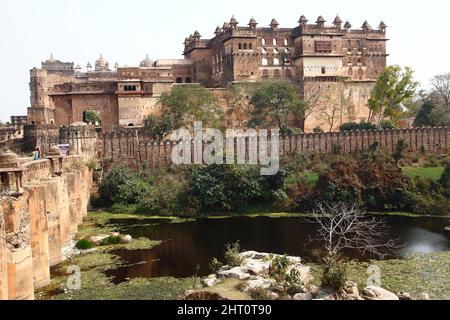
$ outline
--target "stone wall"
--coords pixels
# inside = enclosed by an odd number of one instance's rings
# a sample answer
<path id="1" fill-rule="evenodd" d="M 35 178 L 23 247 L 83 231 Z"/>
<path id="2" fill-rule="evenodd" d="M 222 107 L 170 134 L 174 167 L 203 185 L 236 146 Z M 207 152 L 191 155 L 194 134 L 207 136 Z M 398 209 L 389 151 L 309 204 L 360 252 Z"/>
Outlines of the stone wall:
<path id="1" fill-rule="evenodd" d="M 23 169 L 21 190 L 13 193 L 9 190 L 1 190 L 2 194 L 0 209 L 0 300 L 8 299 L 13 300 L 34 299 L 34 290 L 50 283 L 50 267 L 62 261 L 73 236 L 77 233 L 79 225 L 87 214 L 87 210 L 90 194 L 92 175 L 88 168 L 80 164 L 82 158 L 78 156 L 71 156 L 60 159 L 44 160 L 20 164 Z"/>
<path id="2" fill-rule="evenodd" d="M 393 153 L 398 140 L 404 140 L 409 146 L 409 152 L 415 153 L 424 152 L 444 152 L 450 150 L 450 126 L 440 128 L 423 128 L 392 130 L 378 130 L 326 133 L 303 134 L 280 137 L 280 155 L 305 154 L 330 154 L 339 146 L 343 154 L 354 154 L 367 150 L 374 142 L 378 143 L 379 148 L 389 153 Z M 144 131 L 137 129 L 123 129 L 99 135 L 97 151 L 105 160 L 120 163 L 126 163 L 136 167 L 145 163 L 153 168 L 170 165 L 172 149 L 176 143 L 172 142 L 157 142 L 149 138 Z M 248 138 L 246 143 L 248 148 Z"/>

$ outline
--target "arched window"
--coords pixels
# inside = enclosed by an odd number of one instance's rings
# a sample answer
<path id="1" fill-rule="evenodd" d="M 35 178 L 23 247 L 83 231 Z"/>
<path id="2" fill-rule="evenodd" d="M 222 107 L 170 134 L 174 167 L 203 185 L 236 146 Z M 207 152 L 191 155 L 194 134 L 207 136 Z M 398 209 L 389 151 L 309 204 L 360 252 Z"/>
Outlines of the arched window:
<path id="1" fill-rule="evenodd" d="M 181 77 L 177 77 L 176 82 L 177 83 L 183 83 L 183 81 Z"/>
<path id="2" fill-rule="evenodd" d="M 267 66 L 268 64 L 268 59 L 266 58 L 262 58 L 262 64 L 263 66 Z"/>
<path id="3" fill-rule="evenodd" d="M 252 44 L 250 42 L 249 46 L 249 50 L 252 50 L 253 48 Z"/>
<path id="4" fill-rule="evenodd" d="M 350 66 L 350 68 L 348 68 L 348 74 L 349 76 L 353 76 L 353 70 Z"/>
<path id="5" fill-rule="evenodd" d="M 185 82 L 188 83 L 192 83 L 192 78 L 191 77 L 187 77 Z"/>
<path id="6" fill-rule="evenodd" d="M 264 71 L 263 69 L 262 76 L 265 80 L 266 79 L 269 77 L 269 72 L 266 68 Z"/>
<path id="7" fill-rule="evenodd" d="M 261 39 L 262 45 L 266 45 L 266 39 L 264 38 Z"/>
<path id="8" fill-rule="evenodd" d="M 244 50 L 247 50 L 248 49 L 248 45 L 246 42 L 244 45 Z"/>
<path id="9" fill-rule="evenodd" d="M 279 52 L 277 48 L 274 48 L 273 51 L 274 54 L 278 54 Z"/>
<path id="10" fill-rule="evenodd" d="M 291 78 L 292 76 L 290 68 L 289 70 L 288 68 L 285 72 L 285 77 L 287 78 Z"/>
<path id="11" fill-rule="evenodd" d="M 280 60 L 278 58 L 274 58 L 273 61 L 273 65 L 277 66 L 280 65 Z"/>
<path id="12" fill-rule="evenodd" d="M 238 45 L 238 49 L 241 50 L 242 50 L 242 45 L 240 42 Z"/>
<path id="13" fill-rule="evenodd" d="M 274 76 L 275 78 L 279 78 L 280 76 L 280 69 L 279 71 L 278 69 L 274 71 Z"/>
<path id="14" fill-rule="evenodd" d="M 276 46 L 277 44 L 277 39 L 273 39 L 273 45 Z"/>
<path id="15" fill-rule="evenodd" d="M 262 48 L 262 52 L 263 54 L 267 54 L 267 49 L 266 48 Z"/>
<path id="16" fill-rule="evenodd" d="M 362 78 L 364 74 L 363 69 L 361 68 L 359 68 L 358 73 L 358 77 Z"/>
<path id="17" fill-rule="evenodd" d="M 284 46 L 288 46 L 288 39 L 284 39 Z"/>

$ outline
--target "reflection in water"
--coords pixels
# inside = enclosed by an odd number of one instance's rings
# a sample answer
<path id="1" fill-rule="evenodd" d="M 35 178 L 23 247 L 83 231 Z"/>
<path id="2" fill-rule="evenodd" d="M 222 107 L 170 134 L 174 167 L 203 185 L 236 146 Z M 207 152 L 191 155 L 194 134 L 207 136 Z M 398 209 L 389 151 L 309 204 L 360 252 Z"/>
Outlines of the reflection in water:
<path id="1" fill-rule="evenodd" d="M 225 249 L 225 245 L 239 240 L 243 249 L 297 256 L 307 259 L 311 259 L 311 251 L 318 248 L 317 244 L 313 244 L 308 241 L 316 232 L 316 226 L 297 218 L 283 218 L 273 219 L 264 217 L 254 218 L 239 218 L 212 220 L 203 220 L 178 224 L 171 224 L 160 220 L 158 226 L 134 220 L 127 221 L 126 232 L 130 234 L 135 238 L 143 237 L 164 241 L 161 245 L 149 250 L 118 250 L 113 252 L 131 265 L 114 270 L 107 271 L 107 275 L 113 276 L 114 282 L 119 283 L 129 278 L 146 277 L 189 277 L 195 274 L 198 266 L 200 266 L 198 275 L 207 275 L 209 271 L 207 267 L 209 263 L 214 257 L 221 258 Z M 406 245 L 395 253 L 403 257 L 416 253 L 426 253 L 444 251 L 450 251 L 450 235 L 443 230 L 448 222 L 444 219 L 396 217 L 389 217 L 385 219 L 391 227 L 391 237 Z M 350 251 L 345 253 L 348 257 L 356 259 L 368 259 L 355 252 Z"/>

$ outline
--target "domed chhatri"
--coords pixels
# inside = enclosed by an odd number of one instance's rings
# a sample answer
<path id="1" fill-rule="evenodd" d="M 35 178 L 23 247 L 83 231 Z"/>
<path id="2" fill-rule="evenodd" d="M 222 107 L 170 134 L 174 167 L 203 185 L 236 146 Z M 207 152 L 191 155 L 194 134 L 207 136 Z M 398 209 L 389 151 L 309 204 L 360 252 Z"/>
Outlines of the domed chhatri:
<path id="1" fill-rule="evenodd" d="M 10 150 L 6 150 L 8 151 L 1 152 L 0 155 L 0 167 L 3 168 L 14 168 L 19 167 L 19 160 L 18 155 Z"/>
<path id="2" fill-rule="evenodd" d="M 56 60 L 53 56 L 53 54 L 51 54 L 50 58 L 49 58 L 44 62 L 48 63 L 52 63 L 56 62 Z"/>
<path id="3" fill-rule="evenodd" d="M 229 25 L 234 28 L 236 28 L 239 22 L 237 20 L 234 15 L 233 15 L 231 19 L 230 18 L 230 22 Z"/>
<path id="4" fill-rule="evenodd" d="M 147 54 L 145 59 L 140 63 L 140 67 L 144 67 L 148 68 L 153 66 L 153 61 L 150 59 L 148 54 Z"/>
<path id="5" fill-rule="evenodd" d="M 59 147 L 55 145 L 53 145 L 49 150 L 47 154 L 48 157 L 56 157 L 61 156 L 61 151 Z"/>
<path id="6" fill-rule="evenodd" d="M 95 66 L 95 71 L 99 72 L 110 71 L 109 66 L 109 62 L 102 56 L 104 55 L 100 55 L 100 58 L 96 61 Z"/>

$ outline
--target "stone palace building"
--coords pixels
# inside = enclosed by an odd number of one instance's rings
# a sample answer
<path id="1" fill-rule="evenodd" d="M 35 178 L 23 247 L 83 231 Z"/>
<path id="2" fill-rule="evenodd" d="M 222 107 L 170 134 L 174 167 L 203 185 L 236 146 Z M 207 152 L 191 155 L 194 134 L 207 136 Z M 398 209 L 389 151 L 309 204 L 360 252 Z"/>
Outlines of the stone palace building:
<path id="1" fill-rule="evenodd" d="M 65 125 L 83 121 L 85 111 L 94 111 L 101 117 L 103 130 L 108 131 L 117 127 L 141 126 L 149 114 L 158 113 L 159 108 L 158 101 L 161 94 L 170 90 L 172 86 L 190 83 L 198 83 L 210 89 L 220 98 L 225 88 L 230 84 L 268 80 L 292 81 L 298 88 L 299 93 L 310 107 L 308 118 L 300 125 L 308 132 L 318 126 L 327 129 L 336 129 L 340 123 L 350 120 L 357 121 L 366 119 L 368 114 L 367 101 L 376 80 L 386 66 L 386 26 L 382 21 L 377 28 L 372 28 L 366 20 L 360 29 L 353 29 L 349 21 L 344 23 L 337 15 L 332 24 L 327 24 L 322 15 L 313 23 L 309 23 L 307 17 L 301 16 L 296 27 L 282 29 L 274 18 L 267 27 L 259 27 L 254 17 L 243 27 L 233 15 L 230 21 L 216 28 L 213 39 L 205 39 L 196 31 L 184 40 L 184 59 L 164 59 L 153 61 L 147 56 L 138 66 L 130 67 L 116 65 L 112 67 L 102 55 L 93 66 L 89 63 L 84 71 L 73 63 L 59 61 L 52 57 L 42 63 L 41 68 L 33 68 L 30 73 L 31 106 L 28 110 L 28 124 L 46 124 Z M 226 126 L 233 126 L 233 117 L 229 115 Z M 298 123 L 303 119 L 292 119 Z M 219 99 L 223 105 L 225 99 Z"/>

